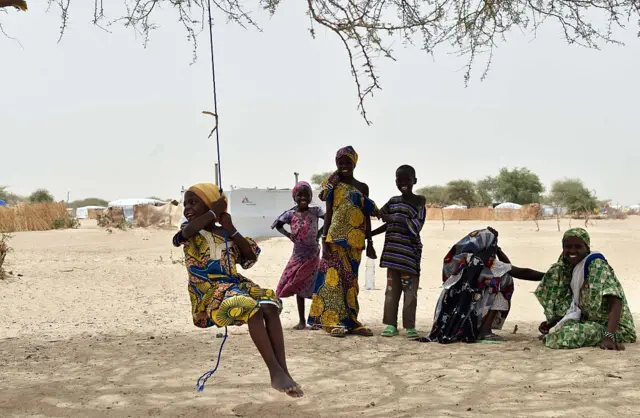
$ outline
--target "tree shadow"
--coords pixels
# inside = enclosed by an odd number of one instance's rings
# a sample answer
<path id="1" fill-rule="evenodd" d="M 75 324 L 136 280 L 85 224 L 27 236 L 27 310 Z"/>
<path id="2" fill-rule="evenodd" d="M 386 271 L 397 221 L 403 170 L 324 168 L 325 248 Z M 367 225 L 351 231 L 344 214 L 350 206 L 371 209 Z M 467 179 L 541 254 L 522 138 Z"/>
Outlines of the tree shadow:
<path id="1" fill-rule="evenodd" d="M 399 338 L 332 338 L 321 332 L 287 332 L 289 367 L 305 391 L 305 398 L 296 400 L 270 389 L 267 371 L 244 330 L 234 330 L 225 346 L 219 371 L 209 381 L 203 393 L 195 393 L 195 380 L 215 363 L 220 341 L 210 332 L 193 332 L 160 336 L 138 334 L 85 336 L 55 341 L 36 341 L 26 338 L 0 340 L 0 381 L 0 416 L 85 417 L 205 417 L 346 417 L 355 415 L 369 417 L 461 416 L 557 417 L 568 416 L 640 416 L 638 349 L 633 344 L 624 352 L 603 352 L 598 349 L 548 350 L 530 336 L 516 335 L 507 344 L 423 344 Z"/>

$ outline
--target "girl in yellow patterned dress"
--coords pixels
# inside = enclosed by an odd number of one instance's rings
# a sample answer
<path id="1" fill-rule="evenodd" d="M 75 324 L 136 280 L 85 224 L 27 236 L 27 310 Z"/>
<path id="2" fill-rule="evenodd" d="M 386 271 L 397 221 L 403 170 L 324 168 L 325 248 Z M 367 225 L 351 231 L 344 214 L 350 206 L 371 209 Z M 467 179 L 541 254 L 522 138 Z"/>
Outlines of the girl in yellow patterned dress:
<path id="1" fill-rule="evenodd" d="M 358 281 L 358 270 L 366 241 L 367 257 L 376 259 L 376 255 L 371 236 L 371 216 L 378 212 L 375 203 L 368 198 L 369 190 L 367 185 L 356 180 L 353 176 L 358 157 L 354 149 L 349 146 L 339 150 L 336 156 L 337 171 L 323 183 L 320 199 L 326 202 L 326 210 L 322 242 L 323 252 L 315 285 L 308 323 L 315 328 L 320 327 L 334 337 L 343 337 L 349 334 L 364 336 L 373 336 L 372 331 L 361 324 L 358 320 L 359 307 L 357 298 L 359 290 Z"/>
<path id="2" fill-rule="evenodd" d="M 233 225 L 231 216 L 227 212 L 227 200 L 215 184 L 199 184 L 189 188 L 184 197 L 184 213 L 187 221 L 173 239 L 174 246 L 183 246 L 189 279 L 188 289 L 192 306 L 193 324 L 202 328 L 248 324 L 250 335 L 268 368 L 272 387 L 293 397 L 301 397 L 304 393 L 289 374 L 286 362 L 283 333 L 279 317 L 282 305 L 272 289 L 263 289 L 239 273 L 236 268 L 237 263 L 246 270 L 254 265 L 260 253 L 260 249 L 252 239 L 243 237 Z"/>

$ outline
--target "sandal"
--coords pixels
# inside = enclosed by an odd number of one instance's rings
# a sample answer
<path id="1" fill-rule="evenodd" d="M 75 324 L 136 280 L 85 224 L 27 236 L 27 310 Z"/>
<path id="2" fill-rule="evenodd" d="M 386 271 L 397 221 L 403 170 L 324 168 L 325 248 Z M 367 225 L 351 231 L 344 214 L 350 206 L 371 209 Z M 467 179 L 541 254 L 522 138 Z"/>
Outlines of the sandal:
<path id="1" fill-rule="evenodd" d="M 396 327 L 392 326 L 393 325 L 388 325 L 384 331 L 381 334 L 382 337 L 393 337 L 399 335 L 399 332 Z"/>
<path id="2" fill-rule="evenodd" d="M 346 330 L 343 328 L 334 328 L 329 332 L 330 336 L 339 338 L 343 338 L 346 337 Z"/>
<path id="3" fill-rule="evenodd" d="M 364 326 L 361 326 L 354 329 L 347 331 L 351 334 L 354 335 L 367 337 L 371 337 L 374 335 L 372 331 Z"/>
<path id="4" fill-rule="evenodd" d="M 418 339 L 419 337 L 418 331 L 414 328 L 409 328 L 411 329 L 406 329 L 406 338 L 411 339 Z"/>

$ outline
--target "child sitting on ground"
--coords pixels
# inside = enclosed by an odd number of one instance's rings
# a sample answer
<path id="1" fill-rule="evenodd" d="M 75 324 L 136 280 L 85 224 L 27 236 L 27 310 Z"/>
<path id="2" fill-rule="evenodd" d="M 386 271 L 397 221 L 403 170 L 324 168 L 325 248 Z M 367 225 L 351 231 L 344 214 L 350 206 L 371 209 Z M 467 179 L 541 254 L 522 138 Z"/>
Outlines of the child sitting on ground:
<path id="1" fill-rule="evenodd" d="M 198 184 L 188 189 L 184 197 L 184 214 L 187 220 L 173 239 L 174 246 L 183 246 L 189 279 L 188 289 L 192 306 L 193 322 L 198 327 L 205 328 L 213 326 L 221 327 L 248 324 L 250 335 L 269 370 L 272 387 L 293 397 L 303 397 L 303 391 L 291 377 L 286 364 L 284 338 L 279 316 L 282 308 L 281 302 L 272 290 L 262 288 L 240 274 L 236 268 L 236 263 L 246 269 L 254 265 L 260 253 L 260 249 L 254 241 L 241 235 L 233 225 L 231 216 L 227 211 L 227 200 L 215 184 Z"/>
<path id="2" fill-rule="evenodd" d="M 422 247 L 420 233 L 425 222 L 426 214 L 426 200 L 424 196 L 414 195 L 413 186 L 417 183 L 416 174 L 414 168 L 408 165 L 402 165 L 396 171 L 396 184 L 402 195 L 391 198 L 380 211 L 380 218 L 385 224 L 372 232 L 374 236 L 385 231 L 385 241 L 380 266 L 387 269 L 387 284 L 386 288 L 383 323 L 388 326 L 382 333 L 382 337 L 391 337 L 399 335 L 397 327 L 397 319 L 400 297 L 404 291 L 403 322 L 407 338 L 415 339 L 419 337 L 415 323 L 419 282 Z"/>

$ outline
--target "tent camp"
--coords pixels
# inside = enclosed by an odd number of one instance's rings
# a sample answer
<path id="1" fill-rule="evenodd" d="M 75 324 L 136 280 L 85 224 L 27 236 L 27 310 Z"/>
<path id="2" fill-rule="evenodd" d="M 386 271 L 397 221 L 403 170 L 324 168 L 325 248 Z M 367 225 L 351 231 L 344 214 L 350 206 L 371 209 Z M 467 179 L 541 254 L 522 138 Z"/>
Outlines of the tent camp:
<path id="1" fill-rule="evenodd" d="M 505 202 L 495 206 L 495 209 L 501 209 L 516 210 L 520 210 L 522 206 L 518 204 L 509 202 Z"/>
<path id="2" fill-rule="evenodd" d="M 80 207 L 75 210 L 75 215 L 77 219 L 95 219 L 96 212 L 100 212 L 106 210 L 106 207 L 98 206 L 86 206 L 84 207 Z"/>
<path id="3" fill-rule="evenodd" d="M 108 204 L 108 208 L 121 208 L 124 213 L 125 220 L 130 223 L 133 223 L 134 219 L 134 206 L 164 206 L 167 202 L 162 201 L 153 199 L 121 199 L 119 200 L 113 201 Z"/>

